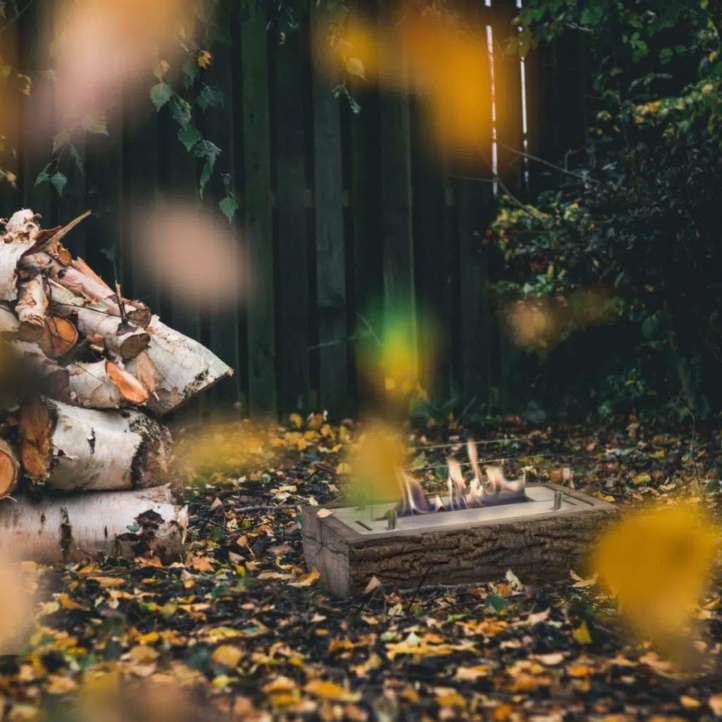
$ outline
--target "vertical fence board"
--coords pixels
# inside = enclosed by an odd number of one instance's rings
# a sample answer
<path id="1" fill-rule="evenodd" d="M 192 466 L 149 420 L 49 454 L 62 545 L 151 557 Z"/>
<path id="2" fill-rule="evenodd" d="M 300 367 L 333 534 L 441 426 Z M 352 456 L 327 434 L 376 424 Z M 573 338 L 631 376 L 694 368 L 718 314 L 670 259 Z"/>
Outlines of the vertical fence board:
<path id="1" fill-rule="evenodd" d="M 241 47 L 244 72 L 243 107 L 245 175 L 244 207 L 248 265 L 252 283 L 253 303 L 249 305 L 248 316 L 249 409 L 252 416 L 262 416 L 275 413 L 277 407 L 276 372 L 274 277 L 274 251 L 272 242 L 271 175 L 266 20 L 264 12 L 255 2 L 245 2 L 242 7 L 241 34 Z"/>
<path id="2" fill-rule="evenodd" d="M 497 4 L 493 27 L 494 40 L 493 51 L 494 78 L 496 101 L 496 130 L 499 184 L 501 192 L 510 193 L 520 199 L 523 190 L 524 152 L 523 135 L 521 65 L 518 54 L 506 52 L 507 44 L 518 32 L 512 21 L 518 11 L 514 4 L 508 1 Z M 502 329 L 500 341 L 501 395 L 501 408 L 505 412 L 517 411 L 520 403 L 522 381 L 520 376 L 522 360 L 519 351 L 512 346 L 508 334 Z"/>
<path id="3" fill-rule="evenodd" d="M 6 138 L 4 151 L 0 156 L 2 160 L 2 167 L 15 175 L 14 184 L 8 180 L 0 180 L 0 218 L 8 218 L 21 206 L 22 192 L 22 184 L 21 171 L 16 154 L 19 150 L 20 140 L 20 92 L 12 88 L 12 75 L 5 82 L 2 92 L 0 112 L 0 120 L 3 124 L 0 131 Z M 0 56 L 7 65 L 14 69 L 18 68 L 20 60 L 19 47 L 19 30 L 17 21 L 6 27 L 0 38 Z"/>
<path id="4" fill-rule="evenodd" d="M 411 345 L 417 344 L 415 304 L 412 201 L 411 194 L 410 127 L 409 96 L 405 93 L 386 90 L 381 91 L 380 112 L 381 188 L 381 233 L 383 245 L 383 269 L 385 325 L 392 316 L 403 321 L 409 331 Z M 390 22 L 389 14 L 382 11 L 380 23 Z"/>
<path id="5" fill-rule="evenodd" d="M 133 216 L 143 204 L 152 207 L 158 201 L 159 173 L 159 119 L 158 114 L 152 104 L 146 87 L 138 87 L 136 91 L 142 98 L 137 108 L 126 124 L 124 163 L 123 194 L 125 201 L 125 217 L 129 222 L 124 227 L 126 237 L 123 246 L 124 285 L 128 296 L 141 300 L 148 305 L 155 314 L 161 314 L 161 296 L 160 289 L 151 279 L 151 269 L 143 268 L 146 262 L 140 254 L 135 253 L 130 234 L 138 233 L 133 222 Z"/>
<path id="6" fill-rule="evenodd" d="M 315 74 L 313 84 L 314 130 L 314 186 L 316 249 L 316 299 L 318 311 L 320 402 L 336 419 L 350 412 L 346 339 L 347 290 L 346 285 L 343 204 L 343 184 L 341 124 L 339 101 L 333 96 L 331 86 L 321 74 Z"/>
<path id="7" fill-rule="evenodd" d="M 20 161 L 23 205 L 31 208 L 42 216 L 44 225 L 49 226 L 55 222 L 56 192 L 48 182 L 35 186 L 37 176 L 51 159 L 53 115 L 50 106 L 43 114 L 38 113 L 37 99 L 39 94 L 47 91 L 50 81 L 42 79 L 42 71 L 49 67 L 49 40 L 51 36 L 52 14 L 49 3 L 35 3 L 17 20 L 19 35 L 19 58 L 22 70 L 34 80 L 31 98 L 22 98 L 20 109 L 20 129 Z"/>
<path id="8" fill-rule="evenodd" d="M 448 371 L 444 363 L 451 351 L 448 333 L 450 321 L 446 302 L 449 277 L 447 258 L 448 247 L 445 241 L 446 224 L 445 220 L 446 200 L 441 165 L 435 149 L 429 146 L 428 117 L 419 103 L 413 103 L 411 158 L 414 256 L 415 266 L 415 285 L 422 326 L 418 341 L 420 354 L 422 383 L 432 402 L 447 401 L 449 396 Z M 434 333 L 426 333 L 426 319 L 433 321 Z"/>
<path id="9" fill-rule="evenodd" d="M 278 250 L 278 286 L 277 291 L 279 387 L 278 403 L 281 412 L 307 411 L 309 407 L 309 290 L 308 241 L 305 204 L 306 198 L 305 138 L 303 106 L 303 79 L 299 32 L 288 37 L 284 43 L 273 48 L 275 63 L 275 159 Z"/>
<path id="10" fill-rule="evenodd" d="M 226 194 L 226 186 L 219 174 L 228 174 L 229 187 L 234 191 L 236 181 L 234 128 L 236 117 L 234 102 L 233 66 L 234 62 L 232 29 L 236 21 L 237 3 L 233 3 L 232 10 L 222 17 L 224 36 L 218 39 L 214 49 L 212 63 L 204 79 L 209 85 L 220 90 L 224 99 L 223 107 L 207 109 L 205 120 L 205 135 L 222 150 L 217 165 L 218 171 L 212 180 L 206 192 L 208 203 L 208 212 L 219 214 L 218 204 Z M 211 397 L 218 406 L 225 407 L 240 401 L 239 303 L 244 284 L 239 277 L 236 286 L 235 297 L 223 301 L 218 308 L 213 308 L 208 315 L 208 344 L 210 349 L 236 371 L 233 377 L 222 380 L 211 390 Z M 229 224 L 237 243 L 229 251 L 229 262 L 237 268 L 241 268 L 239 241 L 239 222 L 237 217 Z"/>
<path id="11" fill-rule="evenodd" d="M 86 145 L 86 205 L 94 213 L 85 222 L 87 262 L 109 285 L 113 286 L 117 276 L 118 283 L 123 281 L 121 233 L 123 198 L 123 173 L 122 140 L 123 134 L 122 121 L 118 118 L 110 118 L 109 123 L 109 136 L 88 134 Z"/>

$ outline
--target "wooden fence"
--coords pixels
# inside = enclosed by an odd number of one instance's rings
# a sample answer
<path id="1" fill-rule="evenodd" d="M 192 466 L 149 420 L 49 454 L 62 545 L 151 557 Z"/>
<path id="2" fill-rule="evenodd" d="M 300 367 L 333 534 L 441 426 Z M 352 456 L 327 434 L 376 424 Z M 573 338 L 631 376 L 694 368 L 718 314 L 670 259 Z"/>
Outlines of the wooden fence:
<path id="1" fill-rule="evenodd" d="M 113 278 L 113 253 L 126 295 L 145 299 L 169 324 L 207 344 L 238 372 L 208 395 L 217 404 L 234 403 L 252 416 L 326 409 L 335 417 L 357 413 L 369 393 L 357 370 L 353 337 L 368 306 L 379 300 L 386 309 L 422 310 L 436 319 L 441 332 L 441 361 L 423 380 L 433 399 L 475 412 L 510 412 L 524 407 L 524 360 L 505 340 L 488 297 L 489 283 L 501 273 L 500 264 L 483 240 L 499 184 L 522 198 L 538 190 L 545 178 L 523 153 L 555 160 L 583 142 L 581 77 L 578 48 L 567 46 L 533 54 L 522 63 L 501 50 L 514 28 L 515 6 L 504 0 L 474 3 L 477 19 L 489 38 L 489 70 L 495 81 L 496 120 L 483 152 L 494 168 L 478 163 L 462 176 L 447 174 L 424 146 L 419 110 L 412 98 L 359 84 L 354 90 L 362 111 L 354 115 L 345 99 L 334 97 L 327 82 L 313 72 L 309 56 L 309 21 L 281 45 L 275 43 L 260 4 L 246 0 L 236 3 L 230 43 L 215 47 L 208 82 L 224 91 L 225 106 L 198 119 L 208 137 L 223 150 L 218 166 L 231 176 L 242 208 L 237 220 L 239 250 L 254 274 L 253 297 L 230 312 L 203 313 L 174 306 L 159 290 L 142 282 L 128 242 L 130 208 L 135 199 L 195 192 L 199 163 L 180 146 L 167 108 L 157 114 L 149 101 L 143 123 L 112 120 L 109 137 L 90 136 L 80 145 L 87 170 L 73 173 L 61 198 L 48 186 L 35 187 L 35 178 L 49 158 L 49 148 L 38 148 L 28 110 L 22 107 L 16 120 L 19 144 L 17 193 L 2 189 L 0 216 L 24 205 L 42 213 L 47 225 L 66 222 L 89 207 L 94 215 L 74 233 L 70 247 L 106 277 Z M 46 2 L 36 2 L 4 36 L 4 53 L 30 76 L 48 66 L 42 45 L 33 41 L 45 21 Z M 216 204 L 222 193 L 221 180 L 215 179 L 203 202 Z"/>

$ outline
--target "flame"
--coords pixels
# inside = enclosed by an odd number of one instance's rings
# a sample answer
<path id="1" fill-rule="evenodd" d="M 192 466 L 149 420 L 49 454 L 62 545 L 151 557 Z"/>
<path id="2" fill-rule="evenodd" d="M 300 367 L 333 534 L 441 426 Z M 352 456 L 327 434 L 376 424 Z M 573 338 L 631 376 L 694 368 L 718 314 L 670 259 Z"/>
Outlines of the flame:
<path id="1" fill-rule="evenodd" d="M 447 457 L 448 477 L 447 475 L 448 497 L 444 502 L 438 495 L 431 501 L 426 497 L 421 484 L 416 478 L 407 472 L 399 471 L 398 477 L 401 488 L 402 499 L 397 508 L 397 515 L 402 516 L 431 513 L 442 511 L 456 511 L 526 501 L 526 472 L 518 480 L 507 480 L 501 466 L 485 466 L 482 472 L 479 462 L 476 444 L 469 440 L 467 448 L 473 475 L 469 483 L 465 480 L 460 462 L 452 457 Z"/>

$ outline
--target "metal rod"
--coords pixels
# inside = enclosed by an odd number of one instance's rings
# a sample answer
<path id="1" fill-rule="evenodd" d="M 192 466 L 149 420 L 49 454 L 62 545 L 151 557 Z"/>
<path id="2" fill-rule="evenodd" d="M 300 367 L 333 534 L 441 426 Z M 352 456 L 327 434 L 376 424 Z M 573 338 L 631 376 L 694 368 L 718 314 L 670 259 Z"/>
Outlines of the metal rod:
<path id="1" fill-rule="evenodd" d="M 555 491 L 554 495 L 553 510 L 556 511 L 561 509 L 562 503 L 563 495 L 561 491 Z"/>
<path id="2" fill-rule="evenodd" d="M 387 511 L 388 530 L 392 530 L 396 529 L 397 521 L 397 512 L 394 510 Z"/>

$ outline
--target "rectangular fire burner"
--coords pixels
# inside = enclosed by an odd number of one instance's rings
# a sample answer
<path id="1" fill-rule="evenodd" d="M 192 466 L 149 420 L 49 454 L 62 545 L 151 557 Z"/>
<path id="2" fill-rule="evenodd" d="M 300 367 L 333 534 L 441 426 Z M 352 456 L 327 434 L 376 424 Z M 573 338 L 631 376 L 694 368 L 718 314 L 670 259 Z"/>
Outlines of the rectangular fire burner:
<path id="1" fill-rule="evenodd" d="M 525 583 L 542 583 L 567 579 L 571 569 L 583 564 L 585 555 L 600 532 L 619 513 L 613 505 L 582 493 L 552 484 L 533 484 L 526 487 L 525 496 L 511 495 L 508 503 L 452 511 L 398 516 L 395 503 L 380 503 L 358 507 L 333 507 L 319 514 L 319 507 L 304 507 L 303 512 L 303 541 L 306 564 L 319 570 L 323 586 L 336 596 L 346 597 L 361 594 L 374 575 L 383 583 L 398 588 L 414 588 L 421 585 L 480 583 L 502 578 L 509 568 Z M 440 500 L 448 508 L 449 498 Z"/>

